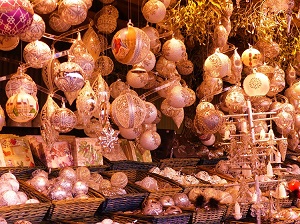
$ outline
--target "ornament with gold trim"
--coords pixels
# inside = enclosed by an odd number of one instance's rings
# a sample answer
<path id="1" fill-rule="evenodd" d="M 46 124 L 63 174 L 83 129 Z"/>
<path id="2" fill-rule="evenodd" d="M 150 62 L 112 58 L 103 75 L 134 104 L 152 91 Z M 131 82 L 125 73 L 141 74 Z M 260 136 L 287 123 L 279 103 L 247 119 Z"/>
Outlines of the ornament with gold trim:
<path id="1" fill-rule="evenodd" d="M 148 74 L 146 70 L 141 66 L 136 65 L 130 70 L 129 70 L 126 76 L 126 80 L 129 85 L 134 88 L 142 88 L 147 84 L 148 80 Z"/>
<path id="2" fill-rule="evenodd" d="M 157 115 L 157 109 L 153 103 L 145 101 L 146 113 L 145 120 L 144 118 L 143 124 L 149 124 L 151 123 L 156 119 Z"/>
<path id="3" fill-rule="evenodd" d="M 192 61 L 190 60 L 182 60 L 178 62 L 176 62 L 176 66 L 177 70 L 178 71 L 180 75 L 188 75 L 192 74 L 192 73 L 194 70 L 194 65 Z"/>
<path id="4" fill-rule="evenodd" d="M 142 29 L 148 36 L 150 40 L 150 50 L 155 54 L 156 54 L 160 51 L 161 47 L 161 43 L 159 38 L 159 34 L 158 30 L 148 25 L 147 26 L 142 28 Z"/>
<path id="5" fill-rule="evenodd" d="M 255 72 L 251 74 L 246 77 L 243 82 L 243 86 L 245 93 L 249 96 L 263 96 L 267 94 L 270 88 L 270 81 L 268 77 L 265 74 L 258 72 L 253 71 Z"/>
<path id="6" fill-rule="evenodd" d="M 20 40 L 18 39 L 21 39 L 17 36 L 8 36 L 0 35 L 0 50 L 7 51 L 8 51 L 15 49 L 18 45 Z"/>
<path id="7" fill-rule="evenodd" d="M 146 57 L 143 61 L 139 63 L 147 72 L 151 71 L 155 66 L 156 62 L 156 58 L 152 51 L 149 51 L 148 55 Z"/>
<path id="8" fill-rule="evenodd" d="M 20 34 L 20 38 L 21 40 L 26 42 L 30 42 L 41 39 L 45 32 L 45 23 L 41 16 L 37 15 L 39 14 L 34 14 L 33 16 L 33 20 L 30 26 L 25 31 Z"/>
<path id="9" fill-rule="evenodd" d="M 110 34 L 114 32 L 116 30 L 117 26 L 117 20 L 114 16 L 110 15 L 102 14 L 104 15 L 100 15 L 97 20 L 96 26 L 99 32 L 105 34 Z"/>
<path id="10" fill-rule="evenodd" d="M 120 94 L 122 92 L 125 90 L 128 90 L 130 88 L 129 85 L 119 79 L 117 81 L 113 82 L 110 86 L 110 93 L 113 98 L 117 98 Z"/>
<path id="11" fill-rule="evenodd" d="M 184 59 L 186 56 L 186 48 L 183 42 L 180 40 L 173 37 L 165 42 L 162 47 L 162 51 L 163 55 L 167 60 L 177 62 Z"/>
<path id="12" fill-rule="evenodd" d="M 107 76 L 108 75 L 112 72 L 114 68 L 114 64 L 111 58 L 107 56 L 102 55 L 97 58 L 95 62 L 95 67 L 94 71 L 98 72 L 99 73 L 103 76 Z"/>
<path id="13" fill-rule="evenodd" d="M 78 25 L 80 24 L 86 19 L 87 15 L 87 10 L 88 12 L 87 6 L 84 1 L 80 0 L 64 0 L 59 4 L 58 9 L 58 13 L 61 15 L 61 19 L 66 23 L 72 25 Z"/>
<path id="14" fill-rule="evenodd" d="M 166 8 L 164 4 L 161 1 L 157 0 L 149 0 L 149 1 L 145 3 L 145 4 L 142 8 L 142 13 L 146 20 L 151 23 L 158 23 L 162 21 L 165 17 L 166 13 Z"/>
<path id="15" fill-rule="evenodd" d="M 247 49 L 243 52 L 241 57 L 243 64 L 249 67 L 254 67 L 258 65 L 261 61 L 261 52 L 254 48 L 250 45 L 248 49 Z"/>
<path id="16" fill-rule="evenodd" d="M 196 95 L 194 91 L 186 86 L 185 87 L 178 85 L 171 89 L 167 96 L 168 104 L 176 108 L 179 108 L 191 106 L 196 100 Z"/>
<path id="17" fill-rule="evenodd" d="M 91 26 L 84 34 L 82 38 L 82 40 L 86 47 L 86 48 L 90 55 L 91 54 L 95 61 L 96 61 L 97 57 L 98 58 L 101 51 L 100 45 L 100 41 L 98 36 L 97 34 Z"/>
<path id="18" fill-rule="evenodd" d="M 155 67 L 157 72 L 161 75 L 166 78 L 170 78 L 173 77 L 176 72 L 176 63 L 174 61 L 170 61 L 165 58 L 164 56 L 160 56 L 156 63 L 156 65 Z"/>
<path id="19" fill-rule="evenodd" d="M 49 20 L 49 25 L 54 31 L 59 32 L 65 32 L 71 28 L 71 25 L 67 23 L 63 20 L 62 19 L 60 13 L 59 15 L 57 11 L 55 11 L 50 15 Z"/>
<path id="20" fill-rule="evenodd" d="M 57 7 L 58 0 L 42 0 L 44 1 L 37 0 L 33 0 L 34 10 L 36 12 L 39 14 L 49 14 L 53 12 Z"/>
<path id="21" fill-rule="evenodd" d="M 213 78 L 221 78 L 225 77 L 229 75 L 231 71 L 231 62 L 228 56 L 220 52 L 221 51 L 217 48 L 215 52 L 206 59 L 204 63 L 204 70 L 207 75 L 212 77 Z"/>
<path id="22" fill-rule="evenodd" d="M 161 139 L 160 135 L 156 132 L 151 130 L 147 130 L 149 131 L 146 131 L 140 135 L 139 140 L 138 140 L 140 144 L 144 149 L 149 150 L 154 150 L 158 148 L 161 143 Z"/>
<path id="23" fill-rule="evenodd" d="M 127 128 L 119 127 L 120 135 L 125 138 L 128 139 L 134 139 L 140 136 L 143 130 L 142 127 L 143 126 L 139 126 L 135 128 Z"/>

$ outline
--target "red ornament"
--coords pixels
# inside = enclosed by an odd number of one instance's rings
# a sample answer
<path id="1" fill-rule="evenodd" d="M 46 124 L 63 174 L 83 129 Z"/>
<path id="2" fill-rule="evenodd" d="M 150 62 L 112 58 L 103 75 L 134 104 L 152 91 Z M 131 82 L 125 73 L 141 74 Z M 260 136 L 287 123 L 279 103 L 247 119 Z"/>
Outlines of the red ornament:
<path id="1" fill-rule="evenodd" d="M 288 182 L 288 188 L 290 191 L 294 191 L 299 189 L 300 185 L 300 182 L 297 180 L 296 179 L 292 179 L 292 180 Z"/>

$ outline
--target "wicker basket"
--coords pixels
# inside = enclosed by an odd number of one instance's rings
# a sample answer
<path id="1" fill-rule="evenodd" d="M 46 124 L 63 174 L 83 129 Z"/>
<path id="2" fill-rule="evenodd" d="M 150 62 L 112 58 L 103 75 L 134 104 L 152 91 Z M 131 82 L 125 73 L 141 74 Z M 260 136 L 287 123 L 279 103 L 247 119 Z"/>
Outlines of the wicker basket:
<path id="1" fill-rule="evenodd" d="M 104 161 L 110 166 L 110 170 L 130 170 L 134 169 L 139 170 L 143 170 L 147 171 L 154 167 L 159 165 L 158 163 L 154 162 L 141 162 L 128 160 L 112 161 L 111 161 L 104 157 Z"/>
<path id="2" fill-rule="evenodd" d="M 110 197 L 104 196 L 105 198 L 105 202 L 101 204 L 99 208 L 97 213 L 106 213 L 118 211 L 130 211 L 135 210 L 141 207 L 141 205 L 144 200 L 148 195 L 148 193 L 146 192 L 140 192 L 140 188 L 135 187 L 133 184 L 130 183 L 129 182 L 125 188 L 127 194 L 123 195 L 111 196 Z M 105 179 L 109 179 L 108 178 L 104 176 Z"/>
<path id="3" fill-rule="evenodd" d="M 227 206 L 225 205 L 221 205 L 218 209 L 214 209 L 208 210 L 200 208 L 197 209 L 193 211 L 192 216 L 192 223 L 195 224 L 213 224 L 222 223 L 222 221 L 225 215 L 227 210 Z"/>
<path id="4" fill-rule="evenodd" d="M 244 217 L 245 219 L 247 215 L 251 206 L 251 204 L 249 203 L 241 203 L 239 204 L 240 206 L 240 211 L 242 215 L 242 220 Z M 225 216 L 224 218 L 225 220 L 234 219 L 234 215 L 232 214 L 234 214 L 235 204 L 230 204 L 232 205 L 229 205 Z"/>
<path id="5" fill-rule="evenodd" d="M 166 159 L 161 159 L 160 162 L 160 166 L 158 166 L 162 169 L 166 167 L 172 167 L 170 168 L 180 167 L 193 166 L 197 166 L 200 160 L 200 158 L 170 158 Z"/>
<path id="6" fill-rule="evenodd" d="M 159 198 L 166 195 L 172 196 L 173 194 L 178 192 L 182 192 L 183 189 L 177 184 L 174 182 L 155 174 L 140 170 L 120 170 L 123 172 L 127 175 L 129 182 L 130 182 L 139 189 L 141 189 L 141 192 L 148 192 L 151 197 Z M 135 183 L 135 182 L 143 180 L 143 179 L 148 176 L 152 177 L 157 181 L 159 189 L 158 191 L 150 190 L 143 188 Z M 120 172 L 118 171 L 106 171 L 100 174 L 110 177 L 116 172 Z"/>
<path id="7" fill-rule="evenodd" d="M 44 218 L 51 205 L 51 203 L 49 199 L 41 194 L 40 193 L 31 191 L 31 189 L 26 186 L 22 180 L 18 180 L 20 185 L 20 191 L 25 192 L 28 197 L 29 198 L 33 198 L 37 199 L 41 202 L 40 203 L 28 204 L 23 204 L 10 206 L 6 206 L 0 207 L 0 217 L 1 217 L 5 218 L 8 223 L 12 223 L 18 220 L 27 220 L 34 223 L 40 223 Z"/>

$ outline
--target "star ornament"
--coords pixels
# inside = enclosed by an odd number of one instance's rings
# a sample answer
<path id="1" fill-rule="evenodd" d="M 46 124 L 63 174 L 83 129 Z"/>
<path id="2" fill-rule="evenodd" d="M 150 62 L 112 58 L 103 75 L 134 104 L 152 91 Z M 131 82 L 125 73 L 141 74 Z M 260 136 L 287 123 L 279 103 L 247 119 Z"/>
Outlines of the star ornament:
<path id="1" fill-rule="evenodd" d="M 98 139 L 102 148 L 105 150 L 109 150 L 109 151 L 113 149 L 118 142 L 118 138 L 119 132 L 118 130 L 114 130 L 111 126 L 109 122 L 107 122 L 102 129 L 99 134 Z"/>

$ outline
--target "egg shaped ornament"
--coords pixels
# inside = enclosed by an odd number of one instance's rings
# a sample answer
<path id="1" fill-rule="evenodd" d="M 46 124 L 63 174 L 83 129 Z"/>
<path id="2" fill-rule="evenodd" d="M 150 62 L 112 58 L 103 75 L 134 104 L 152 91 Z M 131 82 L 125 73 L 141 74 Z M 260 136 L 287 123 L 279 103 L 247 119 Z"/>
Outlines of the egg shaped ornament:
<path id="1" fill-rule="evenodd" d="M 249 48 L 245 50 L 242 54 L 241 59 L 244 65 L 248 66 L 249 67 L 254 67 L 261 63 L 261 59 L 262 59 L 260 51 L 259 51 L 251 46 Z"/>
<path id="2" fill-rule="evenodd" d="M 64 0 L 59 4 L 58 8 L 58 12 L 64 22 L 71 25 L 78 25 L 80 24 L 86 19 L 87 15 L 87 10 L 88 12 L 87 6 L 84 1 L 80 0 Z"/>
<path id="3" fill-rule="evenodd" d="M 80 91 L 76 100 L 76 106 L 79 116 L 83 119 L 83 123 L 86 124 L 96 110 L 97 108 L 97 99 L 96 94 L 93 90 L 91 86 L 89 81 L 87 80 L 85 83 L 85 85 Z"/>
<path id="4" fill-rule="evenodd" d="M 17 73 L 13 74 L 6 84 L 5 89 L 6 95 L 8 98 L 15 94 L 19 93 L 22 91 L 35 97 L 36 97 L 37 91 L 37 86 L 36 84 L 30 76 L 25 73 L 24 74 L 23 68 L 19 67 Z"/>
<path id="5" fill-rule="evenodd" d="M 161 109 L 161 113 L 165 115 L 166 116 L 171 117 L 175 117 L 179 114 L 181 113 L 182 108 L 177 108 L 173 107 L 170 105 L 169 104 L 167 99 L 164 99 L 161 104 L 160 109 Z"/>
<path id="6" fill-rule="evenodd" d="M 229 34 L 226 29 L 222 24 L 218 24 L 214 29 L 213 38 L 213 43 L 215 48 L 218 48 L 223 49 L 226 45 L 228 40 L 228 36 Z"/>
<path id="7" fill-rule="evenodd" d="M 5 114 L 3 109 L 0 105 L 0 132 L 2 129 L 4 125 L 5 127 L 6 123 L 5 118 Z"/>
<path id="8" fill-rule="evenodd" d="M 126 76 L 126 80 L 129 85 L 134 88 L 142 88 L 147 84 L 148 80 L 148 74 L 146 70 L 143 67 L 139 66 L 135 66 L 130 70 L 129 70 Z"/>
<path id="9" fill-rule="evenodd" d="M 83 86 L 84 84 L 84 80 L 83 76 L 84 72 L 81 67 L 77 64 L 73 62 L 65 62 L 60 64 L 58 68 L 58 72 L 54 80 L 55 83 L 59 90 L 63 91 L 64 92 L 72 92 L 80 90 Z"/>
<path id="10" fill-rule="evenodd" d="M 194 69 L 194 65 L 192 61 L 188 60 L 182 60 L 178 62 L 176 62 L 176 66 L 177 70 L 180 75 L 189 75 L 193 73 Z"/>
<path id="11" fill-rule="evenodd" d="M 14 121 L 22 123 L 27 122 L 32 120 L 37 116 L 39 108 L 38 103 L 36 98 L 28 94 L 23 91 L 13 95 L 7 100 L 6 105 L 6 110 L 8 117 Z"/>
<path id="12" fill-rule="evenodd" d="M 34 0 L 33 2 L 32 0 L 34 7 L 34 11 L 39 14 L 49 14 L 56 10 L 57 6 L 58 0 L 46 0 L 42 1 L 38 0 Z"/>
<path id="13" fill-rule="evenodd" d="M 52 29 L 57 32 L 65 32 L 71 28 L 71 25 L 67 23 L 63 20 L 62 19 L 60 13 L 59 15 L 57 11 L 52 12 L 49 18 L 49 25 L 51 28 Z"/>
<path id="14" fill-rule="evenodd" d="M 93 28 L 94 27 L 90 27 L 84 34 L 82 38 L 83 43 L 84 43 L 89 54 L 91 54 L 95 61 L 96 61 L 100 54 L 101 53 L 100 42 L 99 38 L 97 34 Z"/>
<path id="15" fill-rule="evenodd" d="M 71 57 L 70 62 L 74 62 L 80 66 L 82 68 L 83 72 L 83 76 L 84 80 L 87 80 L 91 78 L 95 67 L 95 63 L 94 59 L 90 53 L 86 52 L 80 55 L 80 56 L 78 55 L 74 57 Z"/>
<path id="16" fill-rule="evenodd" d="M 104 14 L 99 16 L 96 23 L 96 27 L 100 33 L 106 34 L 110 34 L 114 32 L 116 30 L 117 26 L 117 20 L 114 16 L 110 15 L 109 15 Z"/>
<path id="17" fill-rule="evenodd" d="M 119 127 L 128 128 L 134 128 L 140 126 L 143 122 L 145 118 L 146 114 L 146 107 L 144 101 L 139 98 L 138 96 L 134 95 L 129 92 L 125 92 L 125 93 L 120 95 L 116 98 L 114 100 L 111 105 L 111 117 L 115 124 L 119 126 Z"/>
<path id="18" fill-rule="evenodd" d="M 285 72 L 278 66 L 276 66 L 274 70 L 274 73 L 270 76 L 267 75 L 270 81 L 270 88 L 268 94 L 267 92 L 267 96 L 272 97 L 273 97 L 280 92 L 284 90 L 285 86 Z"/>
<path id="19" fill-rule="evenodd" d="M 55 130 L 61 133 L 65 133 L 71 131 L 75 126 L 77 122 L 77 118 L 75 114 L 70 109 L 66 108 L 64 102 L 62 106 L 62 107 L 58 109 L 55 110 L 51 116 L 50 121 Z"/>
<path id="20" fill-rule="evenodd" d="M 144 60 L 148 54 L 150 50 L 150 40 L 146 33 L 140 29 L 135 27 L 129 22 L 127 27 L 120 30 L 115 34 L 112 40 L 112 51 L 116 60 L 124 64 L 133 65 L 138 63 Z"/>
<path id="21" fill-rule="evenodd" d="M 1 1 L 0 6 L 0 22 L 1 20 L 0 29 L 0 35 L 10 36 L 14 36 L 18 35 L 26 30 L 31 24 L 33 20 L 34 11 L 31 2 L 27 0 L 9 0 L 5 1 Z"/>
<path id="22" fill-rule="evenodd" d="M 166 8 L 164 4 L 161 1 L 157 0 L 148 0 L 142 8 L 142 13 L 144 17 L 148 22 L 153 23 L 158 23 L 162 21 L 165 17 L 166 13 Z"/>
<path id="23" fill-rule="evenodd" d="M 45 43 L 41 41 L 37 40 L 32 42 L 31 42 L 25 46 L 23 53 L 23 57 L 26 63 L 28 63 L 31 67 L 36 68 L 41 68 L 45 66 L 49 61 L 52 57 L 52 53 L 50 47 Z"/>
<path id="24" fill-rule="evenodd" d="M 176 62 L 182 60 L 186 57 L 186 48 L 183 42 L 180 40 L 173 37 L 165 42 L 162 47 L 162 51 L 163 55 L 167 60 Z"/>
<path id="25" fill-rule="evenodd" d="M 6 36 L 0 35 L 0 50 L 5 51 L 9 51 L 14 49 L 18 46 L 20 39 L 18 36 Z"/>
<path id="26" fill-rule="evenodd" d="M 110 90 L 110 94 L 114 99 L 118 97 L 120 94 L 122 92 L 129 89 L 130 88 L 129 85 L 122 81 L 120 80 L 122 79 L 119 79 L 117 80 L 111 84 L 109 88 Z"/>
<path id="27" fill-rule="evenodd" d="M 101 75 L 99 75 L 97 79 L 95 81 L 92 86 L 93 91 L 95 92 L 98 104 L 98 109 L 102 110 L 101 105 L 103 103 L 109 103 L 110 95 L 110 93 L 108 85 Z M 104 109 L 106 109 L 105 107 Z M 97 112 L 97 109 L 96 110 Z"/>
<path id="28" fill-rule="evenodd" d="M 165 78 L 170 78 L 174 77 L 174 76 L 176 72 L 176 63 L 174 61 L 170 61 L 165 58 L 166 57 L 160 56 L 156 63 L 156 65 L 155 67 L 157 72 Z"/>
<path id="29" fill-rule="evenodd" d="M 148 36 L 150 40 L 150 51 L 154 53 L 155 54 L 159 53 L 161 49 L 161 43 L 158 30 L 155 28 L 148 25 L 147 26 L 142 28 L 142 29 Z"/>
<path id="30" fill-rule="evenodd" d="M 268 77 L 265 74 L 257 72 L 254 72 L 246 77 L 243 82 L 243 88 L 245 92 L 248 96 L 265 96 L 268 92 L 270 88 L 270 81 Z"/>
<path id="31" fill-rule="evenodd" d="M 33 20 L 31 24 L 24 32 L 20 33 L 20 38 L 21 40 L 26 42 L 30 42 L 41 39 L 45 32 L 45 23 L 41 16 L 35 13 L 33 16 Z"/>
<path id="32" fill-rule="evenodd" d="M 173 87 L 168 94 L 167 97 L 168 102 L 172 107 L 179 108 L 191 106 L 196 100 L 196 96 L 195 92 L 191 89 L 190 88 L 177 85 L 178 86 Z"/>
<path id="33" fill-rule="evenodd" d="M 290 87 L 296 80 L 297 76 L 295 68 L 290 64 L 289 64 L 285 74 L 285 78 L 286 82 Z"/>
<path id="34" fill-rule="evenodd" d="M 107 56 L 103 55 L 100 55 L 95 61 L 95 67 L 94 71 L 98 72 L 99 73 L 103 76 L 104 76 L 110 75 L 114 68 L 114 64 L 111 58 Z"/>
<path id="35" fill-rule="evenodd" d="M 156 132 L 151 130 L 149 130 L 142 133 L 139 138 L 139 142 L 142 147 L 147 150 L 154 150 L 158 148 L 161 143 L 161 139 L 160 135 Z"/>
<path id="36" fill-rule="evenodd" d="M 149 51 L 149 52 L 145 59 L 141 62 L 138 64 L 141 66 L 148 72 L 152 70 L 153 69 L 154 69 L 156 62 L 156 58 L 152 51 Z"/>
<path id="37" fill-rule="evenodd" d="M 42 69 L 42 78 L 46 86 L 50 92 L 54 92 L 57 88 L 54 81 L 55 77 L 59 70 L 60 63 L 59 60 L 53 57 L 48 62 Z"/>
<path id="38" fill-rule="evenodd" d="M 140 136 L 143 131 L 143 130 L 142 126 L 139 126 L 135 128 L 127 128 L 119 127 L 120 134 L 123 138 L 130 139 L 130 140 L 135 139 Z"/>
<path id="39" fill-rule="evenodd" d="M 222 127 L 224 122 L 224 114 L 223 112 L 219 110 L 213 109 L 208 108 L 197 112 L 194 119 L 194 123 L 195 127 L 199 130 L 202 130 L 202 133 L 210 134 L 214 134 L 218 132 Z"/>
<path id="40" fill-rule="evenodd" d="M 230 57 L 231 65 L 231 70 L 230 74 L 223 78 L 223 80 L 230 83 L 231 84 L 238 84 L 241 80 L 242 76 L 243 64 L 240 56 L 238 52 L 237 51 L 237 47 L 234 51 L 233 55 Z"/>
<path id="41" fill-rule="evenodd" d="M 157 116 L 157 109 L 155 105 L 153 103 L 145 101 L 146 110 L 146 114 L 143 124 L 149 124 L 153 123 Z"/>
<path id="42" fill-rule="evenodd" d="M 204 63 L 204 70 L 207 75 L 212 77 L 213 78 L 221 78 L 225 77 L 229 75 L 231 71 L 231 62 L 228 56 L 222 53 L 221 54 L 218 48 L 214 53 L 207 58 Z"/>
<path id="43" fill-rule="evenodd" d="M 294 82 L 292 86 L 289 88 L 288 89 L 288 96 L 297 100 L 300 100 L 300 81 L 296 81 L 298 82 Z M 286 93 L 285 95 L 287 95 Z"/>

